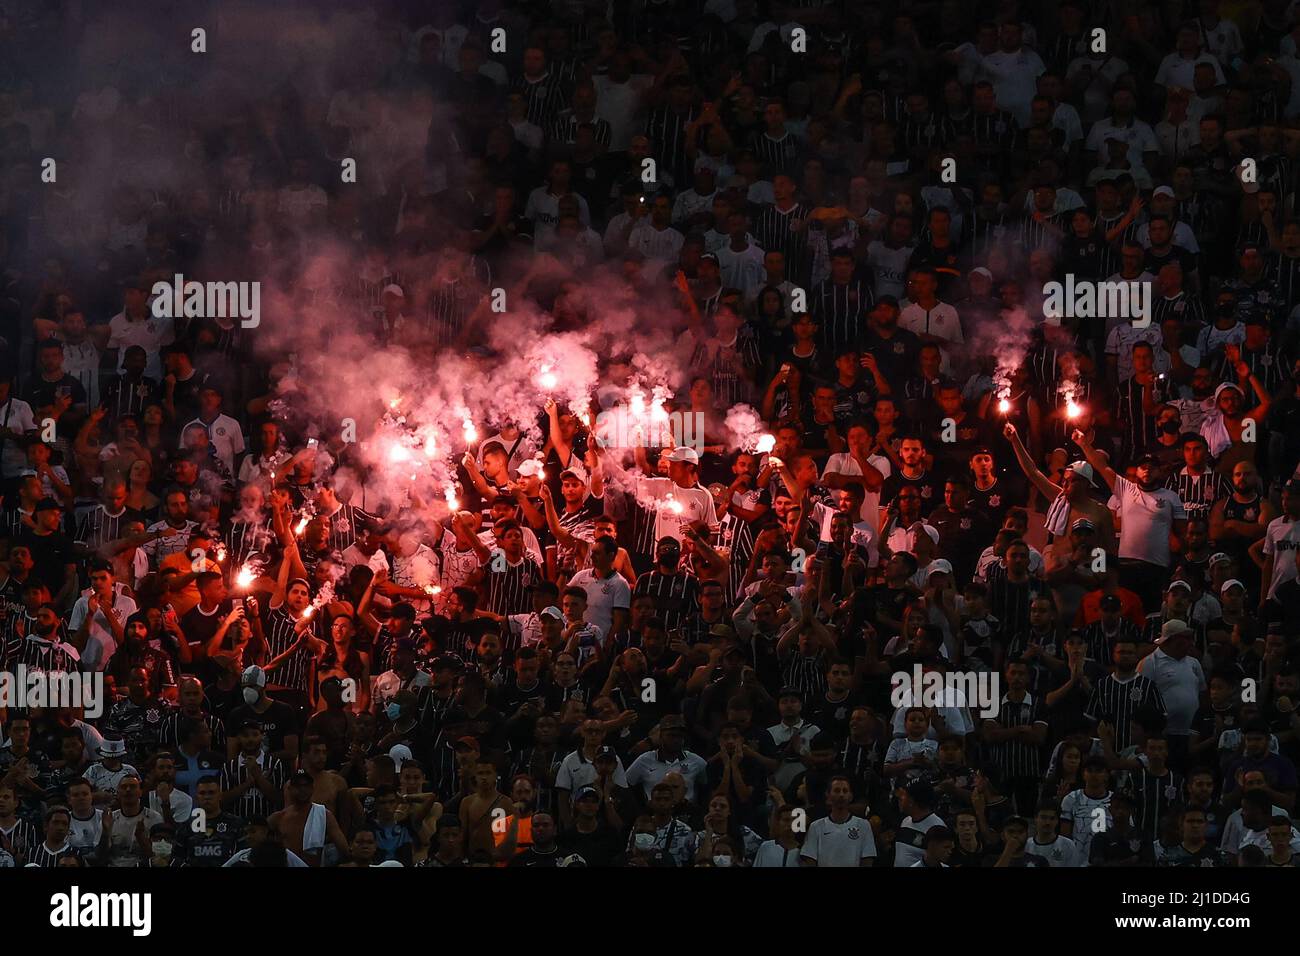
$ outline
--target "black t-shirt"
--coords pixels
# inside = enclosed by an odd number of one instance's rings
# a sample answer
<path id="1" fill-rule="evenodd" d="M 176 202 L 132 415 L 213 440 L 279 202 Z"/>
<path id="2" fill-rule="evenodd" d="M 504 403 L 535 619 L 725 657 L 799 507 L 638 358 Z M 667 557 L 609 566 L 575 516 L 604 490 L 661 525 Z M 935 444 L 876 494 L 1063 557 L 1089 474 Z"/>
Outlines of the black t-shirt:
<path id="1" fill-rule="evenodd" d="M 602 823 L 592 833 L 584 834 L 575 829 L 571 829 L 558 838 L 559 852 L 561 856 L 578 855 L 585 861 L 588 867 L 606 867 L 613 866 L 624 851 L 624 845 L 618 834 Z"/>
<path id="2" fill-rule="evenodd" d="M 901 470 L 894 471 L 883 483 L 880 498 L 882 505 L 887 505 L 893 501 L 902 487 L 907 486 L 918 488 L 921 496 L 920 510 L 922 517 L 928 516 L 933 509 L 943 503 L 943 493 L 945 477 L 937 466 L 914 478 L 904 475 Z"/>
<path id="3" fill-rule="evenodd" d="M 843 700 L 836 702 L 827 700 L 824 696 L 813 704 L 808 714 L 808 720 L 823 731 L 832 735 L 837 742 L 842 742 L 848 738 L 850 716 L 856 707 L 863 706 L 866 702 L 864 695 L 857 692 L 850 692 Z"/>
<path id="4" fill-rule="evenodd" d="M 88 402 L 85 389 L 77 379 L 70 375 L 65 374 L 62 378 L 54 382 L 49 382 L 38 376 L 35 380 L 29 383 L 24 395 L 25 399 L 35 412 L 44 407 L 53 405 L 58 396 L 71 396 L 74 405 L 84 405 Z"/>
<path id="5" fill-rule="evenodd" d="M 223 812 L 219 816 L 207 818 L 205 828 L 196 832 L 192 822 L 178 823 L 175 839 L 174 859 L 181 865 L 200 867 L 220 867 L 237 852 L 244 837 L 246 825 L 243 819 L 235 815 Z"/>
<path id="6" fill-rule="evenodd" d="M 1007 512 L 1013 506 L 1026 500 L 1027 490 L 1024 486 L 1024 482 L 1008 475 L 999 475 L 990 487 L 982 490 L 976 487 L 972 479 L 970 488 L 972 509 L 986 515 L 996 530 L 1001 527 Z"/>
<path id="7" fill-rule="evenodd" d="M 48 586 L 52 595 L 57 594 L 64 586 L 68 565 L 75 562 L 72 539 L 58 530 L 48 535 L 37 534 L 29 530 L 25 530 L 19 537 L 19 542 L 30 549 L 34 563 L 32 576 Z"/>
<path id="8" fill-rule="evenodd" d="M 225 722 L 228 732 L 232 736 L 237 735 L 243 722 L 249 719 L 257 722 L 262 728 L 266 744 L 272 752 L 283 751 L 286 736 L 298 734 L 298 721 L 294 709 L 288 705 L 277 701 L 272 701 L 269 708 L 259 713 L 246 704 L 231 711 Z"/>
<path id="9" fill-rule="evenodd" d="M 540 852 L 534 848 L 530 848 L 518 854 L 508 862 L 508 866 L 524 868 L 556 868 L 562 856 L 557 845 L 550 853 Z"/>

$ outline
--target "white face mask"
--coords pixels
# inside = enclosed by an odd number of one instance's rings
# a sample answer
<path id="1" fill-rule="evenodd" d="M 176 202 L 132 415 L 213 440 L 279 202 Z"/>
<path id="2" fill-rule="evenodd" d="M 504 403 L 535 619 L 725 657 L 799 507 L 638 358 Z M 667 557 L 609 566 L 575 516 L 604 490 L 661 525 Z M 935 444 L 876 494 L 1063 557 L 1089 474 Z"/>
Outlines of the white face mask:
<path id="1" fill-rule="evenodd" d="M 242 696 L 246 703 L 250 706 L 256 705 L 260 699 L 260 695 L 258 689 L 251 687 L 245 687 L 242 691 Z"/>
<path id="2" fill-rule="evenodd" d="M 714 855 L 712 858 L 713 865 L 716 867 L 730 867 L 732 864 L 732 857 L 728 855 Z"/>
<path id="3" fill-rule="evenodd" d="M 164 841 L 154 841 L 152 844 L 152 852 L 155 857 L 164 858 L 170 858 L 172 854 L 172 846 L 170 842 Z"/>
<path id="4" fill-rule="evenodd" d="M 637 849 L 642 850 L 648 850 L 654 846 L 656 839 L 656 835 L 652 833 L 639 832 L 634 835 L 634 844 Z"/>

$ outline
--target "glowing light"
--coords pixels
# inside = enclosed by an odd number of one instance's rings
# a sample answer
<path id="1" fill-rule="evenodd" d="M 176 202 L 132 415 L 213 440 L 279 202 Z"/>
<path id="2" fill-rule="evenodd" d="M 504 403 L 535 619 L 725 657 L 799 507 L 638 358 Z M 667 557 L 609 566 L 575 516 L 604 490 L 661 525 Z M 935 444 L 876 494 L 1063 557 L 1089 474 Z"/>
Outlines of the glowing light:
<path id="1" fill-rule="evenodd" d="M 1083 411 L 1082 407 L 1072 399 L 1066 401 L 1065 412 L 1067 419 L 1076 419 Z"/>
<path id="2" fill-rule="evenodd" d="M 548 390 L 553 390 L 558 383 L 558 378 L 551 370 L 549 365 L 543 366 L 538 378 L 538 384 L 544 389 Z"/>
<path id="3" fill-rule="evenodd" d="M 478 433 L 471 419 L 467 417 L 463 420 L 462 425 L 465 439 L 467 443 L 472 443 L 478 440 Z"/>
<path id="4" fill-rule="evenodd" d="M 227 552 L 224 545 L 218 545 L 216 552 L 216 559 L 218 563 L 224 562 L 227 556 Z"/>
<path id="5" fill-rule="evenodd" d="M 631 414 L 636 418 L 641 418 L 645 412 L 645 402 L 643 394 L 639 391 L 635 391 L 632 395 L 629 402 Z"/>
<path id="6" fill-rule="evenodd" d="M 401 401 L 400 396 L 392 398 L 388 404 L 389 410 L 395 411 L 399 406 Z"/>
<path id="7" fill-rule="evenodd" d="M 1004 415 L 1008 414 L 1011 409 L 1011 404 L 1009 400 L 1003 397 L 998 404 L 998 411 Z"/>
<path id="8" fill-rule="evenodd" d="M 776 439 L 774 435 L 765 433 L 759 437 L 755 447 L 755 453 L 762 454 L 770 453 L 775 447 Z"/>
<path id="9" fill-rule="evenodd" d="M 313 616 L 316 610 L 315 605 L 310 605 L 305 608 L 301 616 L 301 620 L 308 620 Z"/>
<path id="10" fill-rule="evenodd" d="M 310 519 L 308 515 L 303 515 L 299 521 L 295 526 L 294 531 L 295 536 L 301 536 L 309 523 Z"/>
<path id="11" fill-rule="evenodd" d="M 235 579 L 236 586 L 240 589 L 248 589 L 256 578 L 256 574 L 252 567 L 248 564 L 244 564 L 237 573 Z"/>
<path id="12" fill-rule="evenodd" d="M 423 590 L 428 595 L 432 597 L 441 594 L 442 590 L 441 587 L 434 585 L 425 585 Z"/>
<path id="13" fill-rule="evenodd" d="M 436 436 L 431 432 L 426 439 L 423 450 L 424 454 L 427 458 L 433 458 L 436 453 Z"/>
<path id="14" fill-rule="evenodd" d="M 409 450 L 403 444 L 395 444 L 390 447 L 388 458 L 393 463 L 401 463 L 409 460 L 411 456 Z"/>
<path id="15" fill-rule="evenodd" d="M 455 485 L 449 485 L 445 490 L 445 497 L 448 507 L 453 511 L 458 511 L 460 508 L 460 503 L 456 493 Z"/>
<path id="16" fill-rule="evenodd" d="M 675 514 L 682 514 L 684 511 L 684 505 L 674 497 L 668 496 L 666 499 L 666 504 L 669 510 Z"/>

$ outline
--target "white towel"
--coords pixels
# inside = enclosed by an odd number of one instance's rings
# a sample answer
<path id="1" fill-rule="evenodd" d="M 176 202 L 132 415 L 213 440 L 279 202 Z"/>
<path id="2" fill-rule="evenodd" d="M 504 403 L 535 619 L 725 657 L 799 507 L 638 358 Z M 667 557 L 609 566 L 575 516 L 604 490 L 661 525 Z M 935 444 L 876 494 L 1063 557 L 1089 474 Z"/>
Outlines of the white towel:
<path id="1" fill-rule="evenodd" d="M 1201 433 L 1207 442 L 1209 453 L 1212 457 L 1217 458 L 1233 443 L 1224 422 L 1222 412 L 1216 408 L 1206 415 L 1201 424 Z"/>
<path id="2" fill-rule="evenodd" d="M 1061 493 L 1054 499 L 1049 507 L 1045 517 L 1045 529 L 1055 537 L 1065 536 L 1068 530 L 1068 520 L 1070 512 L 1070 505 L 1065 493 Z"/>
<path id="3" fill-rule="evenodd" d="M 305 851 L 313 851 L 323 847 L 326 839 L 326 829 L 327 811 L 324 805 L 314 802 L 303 830 L 302 846 Z"/>

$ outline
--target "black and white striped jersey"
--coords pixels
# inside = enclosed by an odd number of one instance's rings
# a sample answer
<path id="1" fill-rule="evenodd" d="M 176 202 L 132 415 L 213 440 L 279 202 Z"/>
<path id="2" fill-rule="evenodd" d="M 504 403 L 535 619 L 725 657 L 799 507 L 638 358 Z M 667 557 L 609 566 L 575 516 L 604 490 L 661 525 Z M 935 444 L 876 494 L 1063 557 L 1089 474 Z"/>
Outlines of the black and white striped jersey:
<path id="1" fill-rule="evenodd" d="M 1199 475 L 1192 475 L 1185 466 L 1167 479 L 1165 487 L 1175 492 L 1182 500 L 1188 517 L 1208 518 L 1213 505 L 1219 500 L 1232 494 L 1232 487 L 1227 478 L 1215 470 L 1208 469 Z"/>
<path id="2" fill-rule="evenodd" d="M 116 514 L 111 514 L 103 504 L 99 504 L 77 515 L 75 539 L 93 551 L 97 551 L 106 544 L 124 537 L 124 526 L 132 521 L 139 521 L 143 519 L 139 513 L 125 507 Z"/>
<path id="3" fill-rule="evenodd" d="M 543 579 L 542 568 L 525 554 L 517 563 L 512 564 L 505 558 L 504 553 L 495 554 L 484 570 L 484 587 L 486 594 L 486 602 L 482 608 L 492 613 L 502 616 L 528 613 L 532 606 L 529 588 Z"/>
<path id="4" fill-rule="evenodd" d="M 1043 773 L 1041 749 L 1038 745 L 1017 740 L 1006 740 L 988 747 L 992 759 L 1006 777 L 1014 779 L 1041 778 Z M 997 716 L 991 719 L 1004 729 L 1046 722 L 1041 702 L 1026 692 L 1023 700 L 1016 702 L 1004 696 L 1000 703 Z"/>
<path id="5" fill-rule="evenodd" d="M 273 800 L 254 784 L 228 806 L 228 811 L 246 820 L 253 816 L 268 816 L 279 809 L 282 799 L 279 795 L 283 792 L 287 777 L 283 762 L 269 753 L 261 753 L 259 763 L 263 774 L 274 787 L 277 797 Z M 250 778 L 250 772 L 241 753 L 223 765 L 220 776 L 222 792 L 227 792 L 238 787 Z"/>
<path id="6" fill-rule="evenodd" d="M 699 582 L 696 576 L 687 572 L 667 574 L 657 568 L 638 577 L 633 597 L 644 594 L 649 595 L 654 599 L 656 613 L 662 620 L 667 631 L 679 628 L 699 611 Z"/>
<path id="7" fill-rule="evenodd" d="M 1165 704 L 1157 686 L 1153 681 L 1135 672 L 1130 679 L 1120 679 L 1111 673 L 1096 683 L 1084 712 L 1089 719 L 1108 722 L 1115 730 L 1114 749 L 1120 753 L 1132 744 L 1130 722 L 1133 715 L 1141 711 L 1152 710 L 1163 715 L 1166 711 Z"/>
<path id="8" fill-rule="evenodd" d="M 309 689 L 313 657 L 308 647 L 300 647 L 275 670 L 267 675 L 268 684 L 305 692 Z M 264 632 L 269 648 L 268 661 L 278 657 L 294 645 L 298 637 L 295 629 L 297 621 L 282 606 L 272 610 L 268 616 Z M 312 622 L 313 632 L 319 621 L 315 618 Z"/>

